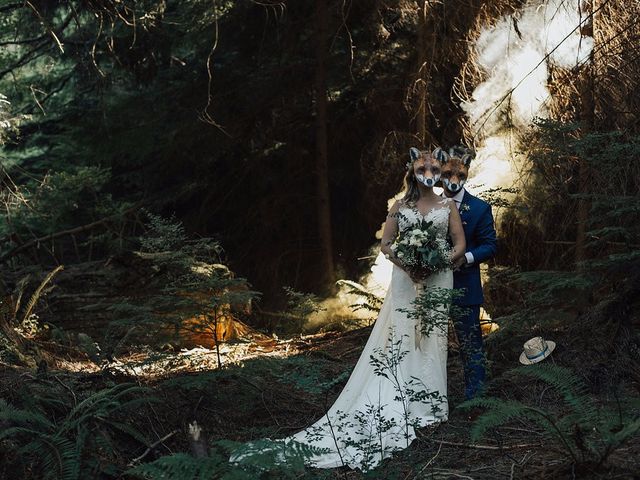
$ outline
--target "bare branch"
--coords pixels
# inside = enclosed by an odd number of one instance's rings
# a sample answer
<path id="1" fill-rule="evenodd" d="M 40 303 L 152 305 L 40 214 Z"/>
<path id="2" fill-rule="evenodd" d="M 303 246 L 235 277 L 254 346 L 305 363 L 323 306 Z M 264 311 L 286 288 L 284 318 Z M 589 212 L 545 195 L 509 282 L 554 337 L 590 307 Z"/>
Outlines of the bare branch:
<path id="1" fill-rule="evenodd" d="M 84 225 L 70 229 L 65 230 L 37 238 L 16 247 L 0 257 L 0 264 L 27 249 L 44 242 L 57 238 L 90 230 L 98 226 L 106 224 L 127 214 L 138 210 L 145 202 L 140 202 L 124 211 Z"/>
<path id="2" fill-rule="evenodd" d="M 0 7 L 0 13 L 8 12 L 12 10 L 14 10 L 25 7 L 26 6 L 26 2 L 13 2 L 15 3 L 8 4 Z"/>
<path id="3" fill-rule="evenodd" d="M 34 91 L 34 99 L 37 105 L 45 116 L 44 106 L 45 102 L 51 98 L 54 95 L 62 90 L 68 82 L 73 76 L 72 72 L 61 80 L 57 87 L 53 89 L 48 93 L 41 99 L 36 98 Z M 22 114 L 34 111 L 34 105 L 27 105 L 18 112 Z M 32 91 L 34 90 L 32 87 Z"/>
<path id="4" fill-rule="evenodd" d="M 46 34 L 35 37 L 28 39 L 20 40 L 2 41 L 0 42 L 0 46 L 13 45 L 24 45 L 32 43 L 35 43 L 42 40 L 46 38 Z"/>
<path id="5" fill-rule="evenodd" d="M 56 43 L 61 53 L 65 53 L 63 47 L 58 37 L 55 33 L 48 25 L 45 19 L 30 1 L 24 2 L 29 6 L 38 18 L 43 26 L 52 37 Z"/>
<path id="6" fill-rule="evenodd" d="M 34 48 L 30 50 L 17 60 L 16 62 L 5 69 L 0 71 L 0 78 L 1 80 L 4 76 L 25 65 L 31 61 L 36 59 L 47 53 L 50 47 L 49 43 L 45 41 L 38 45 Z M 44 50 L 45 47 L 49 47 Z"/>

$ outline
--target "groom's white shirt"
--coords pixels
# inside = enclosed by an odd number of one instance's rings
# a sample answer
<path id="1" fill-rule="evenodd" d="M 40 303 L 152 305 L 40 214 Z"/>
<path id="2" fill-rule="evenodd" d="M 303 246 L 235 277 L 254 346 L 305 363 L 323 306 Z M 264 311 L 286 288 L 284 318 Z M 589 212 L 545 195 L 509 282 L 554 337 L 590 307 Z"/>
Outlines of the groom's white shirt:
<path id="1" fill-rule="evenodd" d="M 456 205 L 457 209 L 460 210 L 461 204 L 465 193 L 465 189 L 463 187 L 457 194 L 450 198 L 454 200 Z M 471 252 L 467 252 L 466 251 L 465 256 L 467 263 L 465 264 L 469 265 L 473 264 L 475 260 L 473 255 Z M 446 196 L 443 191 L 442 195 L 443 197 L 447 197 Z"/>

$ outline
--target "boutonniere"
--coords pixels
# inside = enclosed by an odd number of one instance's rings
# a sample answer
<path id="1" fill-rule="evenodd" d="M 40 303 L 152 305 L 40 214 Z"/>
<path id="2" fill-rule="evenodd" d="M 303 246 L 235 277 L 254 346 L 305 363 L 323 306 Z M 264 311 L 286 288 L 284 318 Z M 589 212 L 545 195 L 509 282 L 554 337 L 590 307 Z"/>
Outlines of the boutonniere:
<path id="1" fill-rule="evenodd" d="M 462 203 L 459 210 L 461 213 L 466 212 L 470 210 L 470 206 L 467 204 Z"/>

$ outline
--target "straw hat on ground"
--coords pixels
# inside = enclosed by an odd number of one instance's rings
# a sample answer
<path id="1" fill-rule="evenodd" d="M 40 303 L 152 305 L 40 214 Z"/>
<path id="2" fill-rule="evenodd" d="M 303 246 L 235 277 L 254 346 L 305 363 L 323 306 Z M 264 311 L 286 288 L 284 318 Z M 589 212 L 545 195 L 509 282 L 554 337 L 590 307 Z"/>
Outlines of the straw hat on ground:
<path id="1" fill-rule="evenodd" d="M 546 340 L 541 337 L 535 337 L 524 343 L 524 349 L 519 358 L 520 363 L 528 365 L 540 362 L 550 355 L 556 347 L 556 343 L 550 340 Z"/>

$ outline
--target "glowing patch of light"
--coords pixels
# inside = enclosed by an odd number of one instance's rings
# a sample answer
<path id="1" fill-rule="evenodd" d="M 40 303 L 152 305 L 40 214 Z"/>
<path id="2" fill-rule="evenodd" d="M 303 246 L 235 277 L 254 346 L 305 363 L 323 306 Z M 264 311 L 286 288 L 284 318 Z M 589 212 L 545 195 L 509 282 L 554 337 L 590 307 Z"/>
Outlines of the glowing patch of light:
<path id="1" fill-rule="evenodd" d="M 473 184 L 484 189 L 502 186 L 509 186 L 513 183 L 515 163 L 519 161 L 507 133 L 512 128 L 527 127 L 535 117 L 545 118 L 548 114 L 545 103 L 549 97 L 547 82 L 551 66 L 569 69 L 588 59 L 593 47 L 593 38 L 581 36 L 578 26 L 587 15 L 581 8 L 581 0 L 529 0 L 517 14 L 503 17 L 494 24 L 482 29 L 474 46 L 477 65 L 485 73 L 486 79 L 476 87 L 469 100 L 460 104 L 468 115 L 473 135 L 477 142 L 477 159 L 473 168 Z"/>
<path id="2" fill-rule="evenodd" d="M 379 297 L 384 297 L 389 286 L 391 279 L 393 264 L 391 261 L 387 260 L 383 254 L 379 253 L 377 256 L 375 261 L 371 268 L 371 273 L 366 278 L 364 284 L 367 289 Z"/>
<path id="3" fill-rule="evenodd" d="M 536 116 L 543 115 L 543 103 L 549 94 L 546 84 L 548 73 L 541 53 L 533 48 L 525 45 L 511 57 L 509 63 L 512 89 L 511 100 L 512 116 L 520 122 L 527 122 Z"/>
<path id="4" fill-rule="evenodd" d="M 511 139 L 505 135 L 503 136 L 494 136 L 487 138 L 483 147 L 477 153 L 476 159 L 472 162 L 470 172 L 470 180 L 466 187 L 471 193 L 476 194 L 485 190 L 499 186 L 510 185 L 513 180 L 512 166 L 510 161 Z"/>

